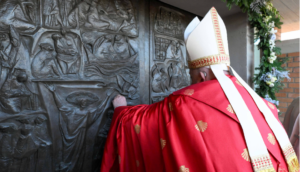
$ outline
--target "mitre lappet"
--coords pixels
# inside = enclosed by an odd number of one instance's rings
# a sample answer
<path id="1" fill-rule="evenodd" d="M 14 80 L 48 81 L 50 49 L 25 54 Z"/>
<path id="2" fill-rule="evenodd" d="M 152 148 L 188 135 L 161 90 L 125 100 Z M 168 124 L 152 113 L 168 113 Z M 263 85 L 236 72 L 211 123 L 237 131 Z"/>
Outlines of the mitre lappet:
<path id="1" fill-rule="evenodd" d="M 187 51 L 189 55 L 189 68 L 194 69 L 204 67 L 210 68 L 216 77 L 229 101 L 241 125 L 244 135 L 254 172 L 275 172 L 270 157 L 269 153 L 254 119 L 244 100 L 231 80 L 222 71 L 231 69 L 232 72 L 239 82 L 244 86 L 255 102 L 258 108 L 264 116 L 266 121 L 273 132 L 284 154 L 290 172 L 299 172 L 299 166 L 297 158 L 285 130 L 264 102 L 262 98 L 258 96 L 252 88 L 244 81 L 241 78 L 230 65 L 230 59 L 228 46 L 227 33 L 225 25 L 222 19 L 218 14 L 214 6 L 205 16 L 201 22 L 196 16 L 185 30 L 184 37 L 186 43 Z"/>

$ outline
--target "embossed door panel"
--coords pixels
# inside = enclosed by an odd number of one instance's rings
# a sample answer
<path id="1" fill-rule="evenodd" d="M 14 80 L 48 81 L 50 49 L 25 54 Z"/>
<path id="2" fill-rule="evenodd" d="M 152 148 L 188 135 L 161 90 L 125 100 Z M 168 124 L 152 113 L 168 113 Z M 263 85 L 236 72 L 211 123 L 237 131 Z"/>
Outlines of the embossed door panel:
<path id="1" fill-rule="evenodd" d="M 190 85 L 190 80 L 188 67 L 187 60 L 187 54 L 184 40 L 183 35 L 185 29 L 188 24 L 195 16 L 191 14 L 162 3 L 157 1 L 151 1 L 150 16 L 150 86 L 150 95 L 152 103 L 157 102 L 162 100 L 166 97 L 173 92 L 189 85 Z"/>
<path id="2" fill-rule="evenodd" d="M 113 113 L 112 100 L 118 93 L 125 96 L 129 105 L 146 104 L 157 102 L 174 91 L 189 85 L 189 76 L 187 68 L 185 44 L 182 35 L 186 26 L 194 16 L 188 13 L 174 8 L 155 0 L 28 0 L 0 0 L 0 7 L 0 172 L 94 172 L 99 171 L 105 142 L 109 129 Z"/>

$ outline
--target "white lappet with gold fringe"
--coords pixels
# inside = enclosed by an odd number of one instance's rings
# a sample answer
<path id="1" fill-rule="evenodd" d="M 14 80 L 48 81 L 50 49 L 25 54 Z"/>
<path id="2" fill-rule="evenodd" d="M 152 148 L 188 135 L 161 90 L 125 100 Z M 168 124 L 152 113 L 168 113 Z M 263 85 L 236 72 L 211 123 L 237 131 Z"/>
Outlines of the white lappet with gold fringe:
<path id="1" fill-rule="evenodd" d="M 262 99 L 252 90 L 230 66 L 230 60 L 228 46 L 226 26 L 214 7 L 206 14 L 206 15 L 201 22 L 197 17 L 189 24 L 185 31 L 184 36 L 189 57 L 189 68 L 193 69 L 203 67 L 209 67 L 216 77 L 235 112 L 240 122 L 243 131 L 253 168 L 255 172 L 275 172 L 266 146 L 250 111 L 232 81 L 224 74 L 223 70 L 227 70 L 230 68 L 237 79 L 246 89 L 252 97 L 260 111 L 263 113 L 264 117 L 279 143 L 281 148 L 284 153 L 287 164 L 288 164 L 289 172 L 299 172 L 299 166 L 297 158 L 286 133 L 284 129 L 277 120 Z"/>

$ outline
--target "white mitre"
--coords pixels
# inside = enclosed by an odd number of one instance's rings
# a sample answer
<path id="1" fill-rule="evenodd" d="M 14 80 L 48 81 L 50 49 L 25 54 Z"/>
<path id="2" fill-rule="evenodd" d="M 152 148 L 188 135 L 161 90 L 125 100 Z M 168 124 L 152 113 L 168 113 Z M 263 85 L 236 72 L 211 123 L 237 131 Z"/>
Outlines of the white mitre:
<path id="1" fill-rule="evenodd" d="M 252 164 L 254 172 L 275 172 L 266 146 L 251 113 L 239 92 L 231 80 L 224 74 L 224 70 L 228 70 L 229 67 L 236 78 L 245 88 L 252 97 L 258 108 L 264 116 L 266 121 L 273 132 L 285 156 L 285 158 L 289 168 L 289 172 L 299 170 L 298 160 L 287 135 L 283 127 L 275 117 L 262 98 L 258 96 L 252 88 L 244 81 L 241 78 L 230 65 L 230 60 L 228 46 L 227 33 L 225 25 L 222 19 L 218 14 L 214 6 L 205 16 L 201 22 L 197 17 L 188 25 L 185 31 L 184 36 L 189 57 L 188 61 L 190 70 L 202 67 L 209 67 L 216 77 L 231 105 L 235 113 L 238 118 L 243 131 L 249 154 Z"/>
<path id="2" fill-rule="evenodd" d="M 225 25 L 223 21 L 214 8 L 212 8 L 206 15 L 201 22 L 197 17 L 190 23 L 185 31 L 184 36 L 188 53 L 189 53 L 189 68 L 197 68 L 211 65 L 216 64 L 225 64 L 230 65 L 229 53 L 227 37 L 227 33 Z"/>

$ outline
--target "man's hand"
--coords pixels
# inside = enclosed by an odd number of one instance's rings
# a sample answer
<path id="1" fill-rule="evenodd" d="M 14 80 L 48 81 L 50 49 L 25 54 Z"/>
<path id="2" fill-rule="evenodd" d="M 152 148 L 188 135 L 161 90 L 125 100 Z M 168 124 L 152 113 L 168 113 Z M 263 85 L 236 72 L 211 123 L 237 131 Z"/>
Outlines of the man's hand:
<path id="1" fill-rule="evenodd" d="M 114 109 L 120 106 L 127 106 L 127 102 L 125 97 L 121 95 L 117 95 L 114 99 L 112 103 L 113 103 Z"/>

